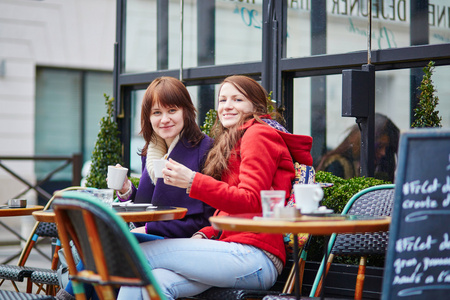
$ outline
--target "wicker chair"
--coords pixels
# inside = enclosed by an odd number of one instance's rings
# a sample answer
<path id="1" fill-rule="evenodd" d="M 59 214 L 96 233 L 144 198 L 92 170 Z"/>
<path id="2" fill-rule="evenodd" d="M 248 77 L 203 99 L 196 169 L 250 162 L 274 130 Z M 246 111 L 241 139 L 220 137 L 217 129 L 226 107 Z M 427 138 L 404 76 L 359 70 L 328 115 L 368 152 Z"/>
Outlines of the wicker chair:
<path id="1" fill-rule="evenodd" d="M 63 247 L 76 298 L 85 299 L 83 283 L 92 283 L 100 299 L 115 299 L 115 289 L 120 286 L 139 286 L 145 289 L 152 300 L 166 299 L 153 277 L 152 272 L 135 238 L 129 231 L 127 224 L 106 205 L 87 193 L 69 192 L 57 193 L 53 205 L 59 234 Z M 84 270 L 78 272 L 70 246 L 71 239 L 79 254 L 84 265 Z"/>
<path id="2" fill-rule="evenodd" d="M 331 247 L 331 253 L 325 267 L 325 272 L 328 273 L 330 267 L 334 257 L 337 255 L 356 255 L 361 256 L 355 289 L 355 299 L 362 299 L 365 271 L 366 259 L 368 254 L 386 254 L 389 232 L 378 232 L 377 233 L 355 234 L 332 234 L 328 246 L 329 253 Z M 369 187 L 361 191 L 352 197 L 344 208 L 342 214 L 353 215 L 390 216 L 392 211 L 394 196 L 394 189 L 395 185 L 391 184 Z M 320 266 L 310 293 L 310 297 L 318 297 L 321 292 L 322 284 L 321 280 L 324 267 L 323 262 Z"/>
<path id="3" fill-rule="evenodd" d="M 0 290 L 0 299 L 3 300 L 51 300 L 55 299 L 53 296 L 49 295 L 41 295 L 12 291 Z"/>
<path id="4" fill-rule="evenodd" d="M 11 281 L 12 284 L 17 292 L 20 292 L 15 282 L 23 282 L 26 277 L 28 281 L 26 293 L 31 293 L 32 291 L 33 284 L 37 285 L 37 290 L 34 292 L 37 294 L 43 291 L 47 294 L 54 295 L 59 284 L 56 270 L 59 260 L 57 253 L 61 246 L 61 245 L 58 239 L 58 232 L 54 223 L 36 222 L 22 251 L 18 261 L 17 265 L 0 265 L 0 286 L 7 280 Z M 46 269 L 26 266 L 27 261 L 30 254 L 33 249 L 37 244 L 39 238 L 56 238 L 56 243 L 50 268 Z M 54 197 L 52 197 L 47 203 L 44 208 L 44 210 L 50 209 Z M 64 189 L 64 191 L 86 189 L 81 187 L 71 187 Z"/>

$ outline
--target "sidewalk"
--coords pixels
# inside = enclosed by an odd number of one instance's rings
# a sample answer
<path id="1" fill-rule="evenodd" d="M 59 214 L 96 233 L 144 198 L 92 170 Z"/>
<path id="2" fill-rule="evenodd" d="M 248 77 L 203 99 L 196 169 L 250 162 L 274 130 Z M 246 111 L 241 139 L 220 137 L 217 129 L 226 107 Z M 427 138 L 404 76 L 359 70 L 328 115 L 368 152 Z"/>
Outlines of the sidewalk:
<path id="1" fill-rule="evenodd" d="M 0 224 L 0 264 L 10 257 L 18 253 L 19 255 L 25 242 L 19 244 L 18 238 L 2 226 Z M 34 217 L 30 216 L 24 217 L 5 217 L 0 220 L 21 234 L 24 239 L 28 239 L 29 234 L 35 223 Z M 50 261 L 39 253 L 33 250 L 30 254 L 26 265 L 41 268 L 50 268 Z M 46 239 L 45 241 L 40 243 L 38 247 L 43 252 L 50 257 L 52 256 L 51 249 L 51 239 Z M 3 290 L 14 290 L 14 288 L 10 281 L 5 281 L 0 287 Z M 17 283 L 17 285 L 20 291 L 26 291 L 26 281 Z M 10 265 L 16 265 L 19 257 L 18 256 L 6 264 Z"/>

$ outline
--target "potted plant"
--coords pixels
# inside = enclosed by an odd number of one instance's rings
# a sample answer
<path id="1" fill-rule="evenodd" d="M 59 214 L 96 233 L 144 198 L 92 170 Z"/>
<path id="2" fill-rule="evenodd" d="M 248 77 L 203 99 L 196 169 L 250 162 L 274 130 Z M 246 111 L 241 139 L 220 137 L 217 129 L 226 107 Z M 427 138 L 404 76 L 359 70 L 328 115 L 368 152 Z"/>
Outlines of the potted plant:
<path id="1" fill-rule="evenodd" d="M 107 183 L 106 181 L 108 165 L 114 165 L 118 163 L 123 164 L 122 159 L 122 145 L 119 136 L 118 124 L 116 122 L 114 118 L 114 109 L 113 105 L 114 99 L 104 94 L 107 111 L 106 116 L 102 117 L 100 123 L 100 129 L 91 159 L 92 162 L 89 174 L 86 179 L 86 187 L 107 188 Z"/>
<path id="2" fill-rule="evenodd" d="M 437 92 L 434 86 L 433 82 L 431 78 L 435 67 L 435 63 L 431 60 L 428 65 L 423 69 L 424 75 L 421 84 L 418 88 L 422 92 L 419 96 L 419 101 L 417 106 L 414 110 L 414 123 L 410 126 L 414 128 L 435 127 L 442 127 L 441 123 L 442 117 L 439 116 L 439 111 L 436 110 L 439 100 L 435 93 Z"/>

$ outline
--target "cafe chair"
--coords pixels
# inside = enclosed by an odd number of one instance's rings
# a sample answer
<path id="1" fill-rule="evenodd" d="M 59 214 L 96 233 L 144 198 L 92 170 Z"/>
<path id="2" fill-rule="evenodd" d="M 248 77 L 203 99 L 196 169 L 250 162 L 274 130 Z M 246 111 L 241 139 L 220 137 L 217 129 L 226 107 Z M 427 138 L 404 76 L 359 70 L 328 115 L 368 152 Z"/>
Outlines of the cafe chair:
<path id="1" fill-rule="evenodd" d="M 367 255 L 376 254 L 386 254 L 389 233 L 387 232 L 380 232 L 360 234 L 333 234 L 330 238 L 328 248 L 329 257 L 325 267 L 324 266 L 325 257 L 322 261 L 316 276 L 310 293 L 310 297 L 319 297 L 322 287 L 322 278 L 323 271 L 324 267 L 327 275 L 333 260 L 336 255 L 356 255 L 360 256 L 360 262 L 356 281 L 354 299 L 362 299 L 366 263 Z M 343 209 L 342 215 L 358 215 L 381 216 L 390 216 L 392 211 L 394 198 L 394 184 L 387 184 L 367 188 L 359 192 L 352 197 Z"/>
<path id="2" fill-rule="evenodd" d="M 27 279 L 26 292 L 31 294 L 33 285 L 37 286 L 36 294 L 39 294 L 43 290 L 46 294 L 55 295 L 58 287 L 58 279 L 56 270 L 59 261 L 58 250 L 62 247 L 58 239 L 58 232 L 54 223 L 36 222 L 22 251 L 19 257 L 17 265 L 8 265 L 6 264 L 0 265 L 0 286 L 7 280 L 11 281 L 14 288 L 18 293 L 19 291 L 16 282 L 23 282 L 25 278 Z M 54 250 L 50 268 L 46 269 L 27 266 L 27 261 L 32 250 L 40 251 L 37 247 L 39 240 L 43 238 L 51 238 L 55 239 Z M 47 203 L 43 210 L 46 210 L 50 208 L 54 199 L 54 195 Z M 70 187 L 63 190 L 64 191 L 86 189 L 82 187 Z"/>
<path id="3" fill-rule="evenodd" d="M 28 293 L 18 292 L 14 291 L 0 290 L 0 299 L 3 300 L 50 300 L 57 299 L 50 295 L 41 295 Z"/>
<path id="4" fill-rule="evenodd" d="M 100 299 L 116 299 L 116 289 L 122 286 L 138 286 L 144 289 L 152 300 L 166 299 L 154 278 L 152 272 L 136 239 L 129 230 L 127 224 L 108 206 L 90 194 L 67 191 L 56 194 L 53 206 L 60 239 L 63 247 L 69 270 L 69 277 L 72 281 L 76 299 L 85 299 L 83 283 L 89 283 L 93 285 Z M 73 242 L 84 265 L 84 270 L 77 271 L 75 261 L 71 250 L 70 241 Z"/>

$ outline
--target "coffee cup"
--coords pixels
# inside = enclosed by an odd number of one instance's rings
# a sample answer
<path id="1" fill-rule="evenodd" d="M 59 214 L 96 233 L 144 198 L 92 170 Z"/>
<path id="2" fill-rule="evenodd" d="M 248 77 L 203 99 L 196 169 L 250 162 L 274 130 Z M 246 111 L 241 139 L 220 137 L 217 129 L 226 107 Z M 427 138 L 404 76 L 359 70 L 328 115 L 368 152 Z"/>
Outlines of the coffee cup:
<path id="1" fill-rule="evenodd" d="M 294 184 L 294 192 L 295 198 L 296 208 L 299 209 L 302 214 L 306 214 L 311 213 L 317 210 L 319 206 L 319 202 L 323 199 L 323 191 L 319 184 Z"/>
<path id="2" fill-rule="evenodd" d="M 166 159 L 161 159 L 157 160 L 153 160 L 153 167 L 156 179 L 157 178 L 162 178 L 163 176 L 162 171 L 165 167 L 165 165 L 167 161 Z"/>
<path id="3" fill-rule="evenodd" d="M 126 177 L 127 177 L 128 169 L 120 166 L 114 166 L 110 165 L 109 167 L 108 165 L 108 171 L 107 178 L 108 178 L 107 182 L 108 188 L 116 190 L 121 190 L 125 181 Z"/>

